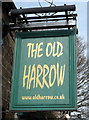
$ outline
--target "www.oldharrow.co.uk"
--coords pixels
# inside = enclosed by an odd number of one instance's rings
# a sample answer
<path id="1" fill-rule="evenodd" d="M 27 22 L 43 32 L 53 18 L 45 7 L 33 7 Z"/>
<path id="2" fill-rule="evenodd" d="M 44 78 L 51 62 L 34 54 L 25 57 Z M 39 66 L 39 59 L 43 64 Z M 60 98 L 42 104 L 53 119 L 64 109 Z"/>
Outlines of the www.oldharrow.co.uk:
<path id="1" fill-rule="evenodd" d="M 63 94 L 59 96 L 41 96 L 39 93 L 38 95 L 30 96 L 22 96 L 22 100 L 45 100 L 43 99 L 47 100 L 51 100 L 60 99 L 65 99 L 65 98 L 64 94 Z"/>

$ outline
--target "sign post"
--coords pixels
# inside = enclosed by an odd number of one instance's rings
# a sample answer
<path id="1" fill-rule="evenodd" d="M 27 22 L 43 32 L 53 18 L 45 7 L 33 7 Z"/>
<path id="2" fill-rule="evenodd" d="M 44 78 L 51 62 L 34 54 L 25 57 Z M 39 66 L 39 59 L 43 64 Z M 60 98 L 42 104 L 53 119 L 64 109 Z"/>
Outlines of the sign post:
<path id="1" fill-rule="evenodd" d="M 23 111 L 38 110 L 76 110 L 76 70 L 75 39 L 75 30 L 73 29 L 71 30 L 59 30 L 45 31 L 41 31 L 28 33 L 22 32 L 24 33 L 17 33 L 16 38 L 15 45 L 14 64 L 13 68 L 12 85 L 12 89 L 11 100 L 10 109 L 13 110 Z"/>

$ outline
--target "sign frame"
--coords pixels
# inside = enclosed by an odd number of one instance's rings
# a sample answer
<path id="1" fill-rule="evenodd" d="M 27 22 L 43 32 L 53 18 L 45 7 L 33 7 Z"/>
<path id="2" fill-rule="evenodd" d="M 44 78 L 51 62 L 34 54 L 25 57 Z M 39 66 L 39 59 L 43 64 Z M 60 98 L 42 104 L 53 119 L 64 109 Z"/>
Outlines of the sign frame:
<path id="1" fill-rule="evenodd" d="M 72 30 L 57 30 L 45 31 L 41 31 L 25 32 L 20 32 L 16 34 L 15 46 L 14 55 L 14 61 L 13 68 L 12 81 L 11 98 L 10 106 L 10 110 L 15 111 L 38 111 L 38 110 L 40 111 L 45 110 L 43 111 L 48 110 L 76 110 L 77 108 L 77 94 L 76 89 L 77 91 L 76 70 L 76 51 L 75 47 L 76 41 L 75 42 L 76 37 L 76 33 L 75 29 L 70 29 Z M 70 68 L 69 66 L 70 71 L 69 78 L 70 79 L 69 82 L 69 104 L 55 105 L 57 104 L 53 105 L 50 105 L 50 104 L 46 106 L 47 105 L 36 105 L 38 106 L 34 105 L 32 106 L 30 105 L 27 106 L 23 105 L 17 105 L 17 103 L 16 102 L 18 97 L 17 96 L 18 82 L 18 78 L 20 62 L 21 43 L 22 39 L 30 38 L 34 38 L 51 37 L 65 37 L 63 36 L 68 36 L 69 38 L 69 62 Z"/>

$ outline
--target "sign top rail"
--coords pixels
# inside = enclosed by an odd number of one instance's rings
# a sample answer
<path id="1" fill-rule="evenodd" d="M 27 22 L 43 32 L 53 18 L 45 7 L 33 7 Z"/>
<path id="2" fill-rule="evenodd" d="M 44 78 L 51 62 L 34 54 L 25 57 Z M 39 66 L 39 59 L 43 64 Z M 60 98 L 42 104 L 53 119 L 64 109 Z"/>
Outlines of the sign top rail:
<path id="1" fill-rule="evenodd" d="M 41 13 L 55 12 L 59 12 L 68 11 L 75 11 L 76 9 L 75 5 L 63 5 L 65 6 L 61 6 L 47 7 L 42 7 L 38 8 L 40 7 L 35 8 L 31 8 L 17 9 L 12 9 L 9 14 L 10 15 L 15 16 L 13 15 L 27 14 Z"/>

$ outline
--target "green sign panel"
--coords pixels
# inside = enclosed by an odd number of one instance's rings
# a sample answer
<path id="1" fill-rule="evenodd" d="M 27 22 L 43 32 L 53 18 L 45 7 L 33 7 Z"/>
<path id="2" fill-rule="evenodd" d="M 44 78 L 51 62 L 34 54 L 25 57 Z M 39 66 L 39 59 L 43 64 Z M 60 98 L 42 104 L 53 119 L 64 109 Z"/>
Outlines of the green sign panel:
<path id="1" fill-rule="evenodd" d="M 30 110 L 75 110 L 76 108 L 76 70 L 75 49 L 75 31 L 73 30 L 57 30 L 55 31 L 44 31 L 40 32 L 22 33 L 17 33 L 16 38 L 15 44 L 14 63 L 13 69 L 12 84 L 12 89 L 11 100 L 10 109 L 13 110 L 19 110 L 23 111 Z"/>

